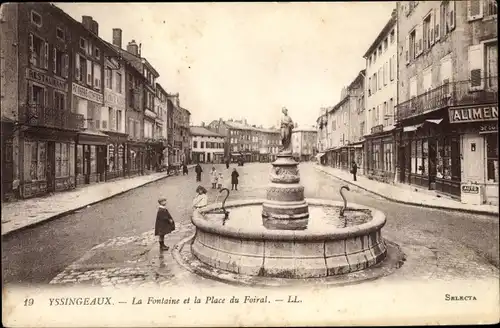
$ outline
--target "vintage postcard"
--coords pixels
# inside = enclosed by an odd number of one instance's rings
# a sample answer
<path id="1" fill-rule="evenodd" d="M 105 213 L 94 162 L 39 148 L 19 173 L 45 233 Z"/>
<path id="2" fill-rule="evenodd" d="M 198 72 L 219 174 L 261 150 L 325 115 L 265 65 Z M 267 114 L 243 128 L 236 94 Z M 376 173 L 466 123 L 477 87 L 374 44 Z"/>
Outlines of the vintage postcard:
<path id="1" fill-rule="evenodd" d="M 499 252 L 498 73 L 497 1 L 491 0 L 435 1 L 268 3 L 4 3 L 0 11 L 2 234 L 2 320 L 5 327 L 359 326 L 499 323 Z"/>

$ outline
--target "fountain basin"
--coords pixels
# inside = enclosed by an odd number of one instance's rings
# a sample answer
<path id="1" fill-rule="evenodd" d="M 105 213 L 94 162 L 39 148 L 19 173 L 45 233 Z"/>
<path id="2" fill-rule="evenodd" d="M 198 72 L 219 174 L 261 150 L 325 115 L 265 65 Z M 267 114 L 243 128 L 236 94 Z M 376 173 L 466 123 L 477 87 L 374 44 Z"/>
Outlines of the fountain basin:
<path id="1" fill-rule="evenodd" d="M 226 203 L 226 209 L 230 212 L 228 221 L 223 225 L 223 213 L 216 213 L 220 205 L 214 204 L 193 213 L 192 221 L 196 228 L 196 233 L 191 246 L 192 254 L 202 262 L 215 268 L 243 275 L 290 278 L 308 278 L 332 276 L 363 270 L 380 262 L 385 258 L 387 250 L 381 235 L 381 229 L 387 220 L 381 211 L 356 204 L 350 204 L 345 214 L 347 221 L 339 217 L 338 213 L 343 204 L 340 202 L 316 199 L 306 199 L 309 209 L 309 222 L 306 230 L 269 230 L 263 226 L 261 217 L 262 205 L 267 200 L 257 200 L 235 201 Z"/>

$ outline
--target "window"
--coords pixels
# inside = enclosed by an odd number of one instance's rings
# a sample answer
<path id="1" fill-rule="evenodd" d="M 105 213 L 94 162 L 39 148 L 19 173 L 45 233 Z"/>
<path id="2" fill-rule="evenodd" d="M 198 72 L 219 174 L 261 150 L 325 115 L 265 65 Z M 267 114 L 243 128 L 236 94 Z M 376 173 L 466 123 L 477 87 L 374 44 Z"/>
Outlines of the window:
<path id="1" fill-rule="evenodd" d="M 136 138 L 140 138 L 141 134 L 139 123 L 141 122 L 137 121 L 134 121 L 134 134 Z"/>
<path id="2" fill-rule="evenodd" d="M 49 47 L 48 43 L 33 34 L 29 34 L 30 56 L 30 62 L 33 66 L 44 69 L 48 69 L 49 51 Z"/>
<path id="3" fill-rule="evenodd" d="M 90 60 L 86 60 L 86 69 L 87 67 L 86 76 L 86 83 L 90 86 L 94 85 L 93 84 L 92 75 L 92 62 Z"/>
<path id="4" fill-rule="evenodd" d="M 431 13 L 427 15 L 424 19 L 423 24 L 423 46 L 424 50 L 430 49 L 432 44 L 433 44 L 434 36 L 432 18 L 432 11 Z"/>
<path id="5" fill-rule="evenodd" d="M 498 90 L 498 57 L 497 42 L 489 43 L 485 44 L 485 52 L 486 54 L 485 59 L 486 63 L 485 67 L 487 87 L 493 90 Z"/>
<path id="6" fill-rule="evenodd" d="M 203 146 L 205 146 L 203 141 L 201 141 L 200 144 L 200 148 L 203 148 L 201 149 L 206 148 Z"/>
<path id="7" fill-rule="evenodd" d="M 63 41 L 65 41 L 65 34 L 64 30 L 58 27 L 56 29 L 56 37 Z"/>
<path id="8" fill-rule="evenodd" d="M 31 11 L 31 22 L 36 25 L 36 26 L 41 27 L 42 23 L 42 19 L 41 15 L 34 11 Z"/>
<path id="9" fill-rule="evenodd" d="M 69 63 L 69 58 L 67 54 L 61 51 L 55 47 L 53 47 L 53 72 L 57 75 L 67 78 L 68 77 Z"/>
<path id="10" fill-rule="evenodd" d="M 375 94 L 377 90 L 377 73 L 374 73 L 372 79 L 373 84 L 372 93 Z"/>
<path id="11" fill-rule="evenodd" d="M 383 167 L 386 172 L 393 172 L 392 160 L 393 158 L 393 147 L 392 143 L 385 143 L 383 144 L 384 152 L 384 167 Z"/>
<path id="12" fill-rule="evenodd" d="M 65 94 L 57 91 L 54 91 L 54 109 L 55 109 L 60 112 L 64 111 L 66 106 L 65 105 Z"/>
<path id="13" fill-rule="evenodd" d="M 70 161 L 70 145 L 66 143 L 55 143 L 55 160 L 56 178 L 64 177 L 68 177 L 70 174 L 70 169 L 69 165 Z"/>
<path id="14" fill-rule="evenodd" d="M 116 78 L 116 90 L 118 93 L 122 93 L 122 74 L 118 72 L 117 71 Z"/>
<path id="15" fill-rule="evenodd" d="M 383 76 L 384 86 L 387 85 L 388 81 L 388 62 L 386 62 L 383 67 Z"/>
<path id="16" fill-rule="evenodd" d="M 393 98 L 390 98 L 388 107 L 388 111 L 387 116 L 388 114 L 389 125 L 392 124 L 394 117 L 394 103 Z"/>
<path id="17" fill-rule="evenodd" d="M 197 148 L 198 146 L 198 142 L 197 141 L 193 141 L 193 148 Z"/>
<path id="18" fill-rule="evenodd" d="M 93 69 L 94 79 L 94 88 L 100 90 L 101 86 L 101 66 L 98 64 L 94 63 Z"/>
<path id="19" fill-rule="evenodd" d="M 378 86 L 378 90 L 381 90 L 382 89 L 383 81 L 383 66 L 379 68 L 378 73 L 378 80 L 377 82 Z"/>
<path id="20" fill-rule="evenodd" d="M 29 88 L 30 95 L 29 98 L 30 104 L 38 105 L 43 106 L 48 105 L 48 94 L 46 89 L 45 88 L 35 84 L 32 84 Z"/>
<path id="21" fill-rule="evenodd" d="M 100 57 L 100 49 L 96 47 L 94 49 L 94 55 L 98 60 Z"/>
<path id="22" fill-rule="evenodd" d="M 417 44 L 416 34 L 416 30 L 414 29 L 411 33 L 410 31 L 409 42 L 409 59 L 410 61 L 416 58 Z"/>
<path id="23" fill-rule="evenodd" d="M 441 18 L 440 21 L 442 22 L 441 25 L 442 31 L 441 35 L 445 36 L 446 34 L 451 33 L 455 27 L 455 1 L 442 1 L 440 9 Z"/>
<path id="24" fill-rule="evenodd" d="M 110 124 L 108 125 L 110 125 L 110 129 L 113 129 L 114 126 L 112 124 L 114 117 L 114 111 L 112 107 L 109 107 L 108 110 L 108 120 Z"/>
<path id="25" fill-rule="evenodd" d="M 485 16 L 496 16 L 497 14 L 497 1 L 495 0 L 483 0 L 486 2 L 485 5 Z"/>
<path id="26" fill-rule="evenodd" d="M 388 47 L 388 40 L 386 37 L 383 42 L 383 50 L 386 51 Z"/>
<path id="27" fill-rule="evenodd" d="M 393 30 L 395 29 L 391 30 L 390 35 L 390 42 L 391 44 L 394 43 L 395 39 L 395 30 Z"/>
<path id="28" fill-rule="evenodd" d="M 486 143 L 487 163 L 487 178 L 488 182 L 493 182 L 498 183 L 499 178 L 498 159 L 498 133 L 485 134 Z"/>
<path id="29" fill-rule="evenodd" d="M 86 81 L 87 71 L 87 62 L 85 58 L 78 54 L 76 54 L 75 59 L 75 76 L 77 80 L 82 82 Z"/>
<path id="30" fill-rule="evenodd" d="M 26 181 L 40 181 L 46 180 L 46 176 L 47 154 L 46 152 L 47 148 L 47 143 L 39 141 L 25 141 L 24 160 L 24 173 Z"/>
<path id="31" fill-rule="evenodd" d="M 389 59 L 391 59 L 390 68 L 390 80 L 392 81 L 394 80 L 397 73 L 397 68 L 396 55 L 394 55 Z"/>
<path id="32" fill-rule="evenodd" d="M 388 106 L 387 102 L 385 102 L 384 101 L 383 106 L 384 124 L 383 122 L 384 126 L 388 126 L 389 124 L 388 107 L 386 106 Z"/>
<path id="33" fill-rule="evenodd" d="M 82 50 L 87 51 L 87 40 L 83 38 L 80 38 L 80 47 Z"/>
<path id="34" fill-rule="evenodd" d="M 112 72 L 113 72 L 111 68 L 107 67 L 106 66 L 105 73 L 105 87 L 108 89 L 112 89 Z"/>
<path id="35" fill-rule="evenodd" d="M 122 122 L 122 112 L 121 110 L 117 110 L 116 113 L 116 131 L 117 131 L 121 132 Z"/>

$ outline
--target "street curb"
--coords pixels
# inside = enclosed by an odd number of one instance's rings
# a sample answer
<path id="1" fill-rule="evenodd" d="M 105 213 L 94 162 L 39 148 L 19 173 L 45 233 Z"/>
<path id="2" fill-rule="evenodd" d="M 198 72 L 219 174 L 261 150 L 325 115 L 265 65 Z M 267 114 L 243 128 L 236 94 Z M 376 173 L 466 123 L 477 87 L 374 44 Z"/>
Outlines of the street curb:
<path id="1" fill-rule="evenodd" d="M 91 206 L 98 203 L 115 197 L 123 194 L 130 191 L 164 179 L 170 177 L 169 175 L 166 175 L 154 180 L 149 181 L 141 185 L 136 186 L 130 189 L 126 190 L 120 192 L 101 199 L 76 208 L 59 213 L 55 215 L 39 221 L 31 223 L 13 230 L 7 232 L 1 235 L 2 238 L 7 238 L 5 237 L 10 236 L 14 233 L 29 229 L 56 219 L 72 214 L 77 211 L 87 207 L 87 206 Z"/>
<path id="2" fill-rule="evenodd" d="M 466 209 L 462 209 L 442 206 L 433 205 L 417 203 L 404 201 L 394 198 L 392 198 L 374 191 L 353 183 L 352 181 L 346 180 L 335 175 L 327 171 L 317 167 L 314 168 L 318 170 L 335 178 L 339 180 L 376 195 L 388 200 L 398 203 L 414 206 L 436 209 L 452 211 L 486 215 L 495 217 L 499 217 L 499 213 L 481 210 Z"/>

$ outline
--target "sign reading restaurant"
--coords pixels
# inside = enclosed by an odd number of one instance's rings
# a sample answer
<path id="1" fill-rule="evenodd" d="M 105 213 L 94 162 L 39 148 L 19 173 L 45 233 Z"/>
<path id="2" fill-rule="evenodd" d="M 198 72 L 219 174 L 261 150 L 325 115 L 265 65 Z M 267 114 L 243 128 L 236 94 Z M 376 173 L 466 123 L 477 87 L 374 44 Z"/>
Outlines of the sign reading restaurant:
<path id="1" fill-rule="evenodd" d="M 103 96 L 102 94 L 89 89 L 81 86 L 73 82 L 72 87 L 72 94 L 88 100 L 98 103 L 102 104 L 103 102 Z"/>
<path id="2" fill-rule="evenodd" d="M 27 68 L 26 71 L 26 78 L 33 81 L 58 89 L 62 91 L 67 92 L 68 88 L 66 81 L 58 79 L 55 78 L 36 71 L 29 68 Z"/>
<path id="3" fill-rule="evenodd" d="M 497 103 L 492 105 L 485 105 L 467 106 L 452 108 L 449 109 L 449 117 L 450 123 L 480 122 L 481 121 L 493 121 L 498 120 L 498 107 Z"/>

